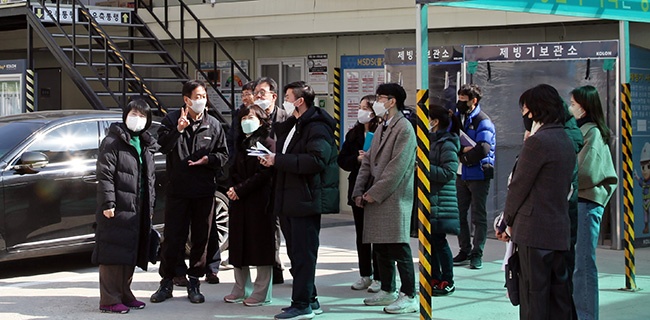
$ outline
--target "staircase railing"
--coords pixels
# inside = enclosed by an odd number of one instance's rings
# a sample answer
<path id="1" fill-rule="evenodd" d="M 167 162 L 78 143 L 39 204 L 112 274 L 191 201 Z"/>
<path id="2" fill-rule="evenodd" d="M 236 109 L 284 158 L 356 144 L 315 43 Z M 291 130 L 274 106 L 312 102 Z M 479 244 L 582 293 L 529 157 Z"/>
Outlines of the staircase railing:
<path id="1" fill-rule="evenodd" d="M 96 109 L 107 109 L 98 97 L 92 90 L 83 76 L 76 68 L 77 64 L 77 56 L 92 71 L 97 79 L 104 79 L 100 83 L 118 105 L 126 105 L 127 79 L 127 74 L 136 81 L 129 81 L 131 88 L 135 84 L 135 91 L 147 96 L 155 108 L 164 113 L 166 112 L 152 90 L 144 83 L 143 79 L 136 71 L 116 44 L 94 18 L 86 6 L 79 0 L 72 0 L 71 34 L 66 31 L 60 20 L 61 7 L 58 1 L 54 4 L 46 5 L 45 0 L 36 1 L 51 21 L 61 33 L 71 47 L 72 51 L 71 57 L 67 57 L 61 48 L 54 53 L 58 59 L 68 59 L 71 63 L 61 63 L 67 72 L 72 75 L 71 77 Z M 28 2 L 28 19 L 41 38 L 52 48 L 60 47 L 39 19 L 34 13 L 33 4 Z M 116 57 L 121 64 L 121 91 L 118 96 L 110 87 L 109 82 L 110 75 L 109 60 Z M 86 56 L 77 44 L 77 26 L 87 26 L 88 33 L 87 42 L 88 47 Z M 98 51 L 93 45 L 97 43 L 102 44 L 103 54 L 104 72 L 99 72 L 92 62 L 100 62 L 95 59 L 93 53 Z M 84 21 L 77 21 L 77 11 L 81 14 L 80 20 Z M 51 8 L 56 8 L 56 16 L 51 12 Z M 101 39 L 94 38 L 99 35 Z"/>
<path id="2" fill-rule="evenodd" d="M 184 63 L 186 60 L 191 63 L 203 78 L 208 80 L 207 82 L 227 105 L 231 111 L 235 109 L 235 92 L 234 85 L 235 69 L 249 81 L 251 80 L 250 76 L 243 69 L 225 49 L 183 0 L 170 0 L 179 2 L 180 17 L 179 21 L 180 25 L 180 35 L 176 36 L 170 31 L 169 24 L 169 0 L 164 0 L 164 14 L 161 20 L 153 10 L 153 2 L 148 3 L 144 0 L 137 0 L 137 5 L 134 7 L 137 13 L 138 7 L 146 9 L 157 23 L 162 27 L 171 40 L 175 42 L 180 49 L 181 55 L 180 63 Z M 218 53 L 220 50 L 230 63 L 230 74 L 233 80 L 230 86 L 230 99 L 226 98 L 222 91 L 217 86 L 216 81 L 210 81 L 210 77 L 199 64 L 203 61 L 201 55 L 201 48 L 202 34 L 205 34 L 211 43 L 212 49 L 212 53 L 211 60 L 214 74 L 218 73 Z M 190 17 L 196 28 L 196 38 L 192 37 L 189 40 L 197 40 L 197 47 L 196 54 L 192 54 L 186 50 L 186 46 L 189 42 L 185 35 L 186 13 Z"/>

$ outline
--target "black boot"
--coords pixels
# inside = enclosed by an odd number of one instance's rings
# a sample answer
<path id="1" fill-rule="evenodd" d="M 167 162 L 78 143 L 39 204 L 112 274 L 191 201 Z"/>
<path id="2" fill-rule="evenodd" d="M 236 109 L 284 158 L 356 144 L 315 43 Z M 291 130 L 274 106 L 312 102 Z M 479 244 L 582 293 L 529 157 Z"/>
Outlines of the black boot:
<path id="1" fill-rule="evenodd" d="M 187 289 L 188 295 L 188 299 L 193 303 L 203 303 L 205 300 L 204 296 L 201 294 L 200 289 L 200 283 L 198 278 L 189 276 L 189 283 Z"/>
<path id="2" fill-rule="evenodd" d="M 172 279 L 162 279 L 160 283 L 160 286 L 156 292 L 150 297 L 150 301 L 154 303 L 162 302 L 166 300 L 167 299 L 172 298 L 173 284 Z"/>

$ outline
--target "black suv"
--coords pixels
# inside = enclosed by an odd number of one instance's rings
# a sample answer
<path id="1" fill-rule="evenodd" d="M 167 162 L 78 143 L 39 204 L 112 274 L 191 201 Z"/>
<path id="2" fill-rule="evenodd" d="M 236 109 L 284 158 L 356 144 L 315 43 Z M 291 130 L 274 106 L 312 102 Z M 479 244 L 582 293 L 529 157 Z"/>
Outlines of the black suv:
<path id="1" fill-rule="evenodd" d="M 96 163 L 99 145 L 106 134 L 111 123 L 122 121 L 121 112 L 109 111 L 71 110 L 38 112 L 0 117 L 0 261 L 20 259 L 92 250 L 94 233 L 92 226 L 95 220 L 96 198 Z M 156 204 L 153 225 L 158 229 L 163 228 L 166 183 L 165 156 L 158 152 L 155 156 L 156 168 Z M 215 194 L 215 215 L 220 234 L 220 244 L 226 243 L 228 202 L 224 189 L 220 188 Z M 155 137 L 161 122 L 154 120 L 149 130 Z"/>

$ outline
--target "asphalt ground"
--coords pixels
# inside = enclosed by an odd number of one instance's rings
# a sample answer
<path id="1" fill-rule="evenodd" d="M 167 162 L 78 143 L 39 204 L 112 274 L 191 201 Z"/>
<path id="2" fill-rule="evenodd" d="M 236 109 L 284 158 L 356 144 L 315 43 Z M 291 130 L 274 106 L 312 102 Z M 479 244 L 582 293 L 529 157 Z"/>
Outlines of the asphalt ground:
<path id="1" fill-rule="evenodd" d="M 158 264 L 151 265 L 148 272 L 137 269 L 132 286 L 135 296 L 148 303 L 146 308 L 121 315 L 100 313 L 98 309 L 99 296 L 97 267 L 89 264 L 89 254 L 81 254 L 0 264 L 0 320 L 27 319 L 269 319 L 290 303 L 292 279 L 287 269 L 284 273 L 285 283 L 273 286 L 273 302 L 268 306 L 254 307 L 225 303 L 222 298 L 230 293 L 234 279 L 232 270 L 223 270 L 219 274 L 222 283 L 214 285 L 202 282 L 201 290 L 207 299 L 204 304 L 191 304 L 187 298 L 185 288 L 175 287 L 173 299 L 157 304 L 150 303 L 149 298 L 159 285 Z M 351 290 L 350 285 L 359 278 L 354 240 L 355 234 L 352 216 L 349 212 L 323 217 L 316 281 L 320 300 L 324 313 L 315 318 L 320 320 L 367 319 L 417 319 L 419 314 L 391 315 L 383 313 L 382 308 L 365 306 L 362 301 L 371 293 Z M 504 250 L 504 243 L 488 238 L 481 270 L 472 270 L 467 267 L 455 267 L 456 292 L 449 296 L 432 298 L 432 319 L 518 319 L 518 308 L 511 305 L 505 294 L 503 273 L 500 269 Z M 650 319 L 650 248 L 636 249 L 636 282 L 641 291 L 631 292 L 619 290 L 625 286 L 624 252 L 599 248 L 597 254 L 600 288 L 600 319 Z M 454 254 L 458 251 L 457 239 L 450 236 L 450 244 Z M 411 245 L 415 262 L 417 263 L 417 240 L 413 239 Z M 281 257 L 288 267 L 289 263 L 284 246 Z"/>

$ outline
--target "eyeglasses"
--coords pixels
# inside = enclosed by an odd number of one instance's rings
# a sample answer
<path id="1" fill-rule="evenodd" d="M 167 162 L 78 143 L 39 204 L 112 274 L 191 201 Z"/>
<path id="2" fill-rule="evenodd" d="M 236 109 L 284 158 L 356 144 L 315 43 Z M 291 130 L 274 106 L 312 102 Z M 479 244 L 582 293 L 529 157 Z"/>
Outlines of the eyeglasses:
<path id="1" fill-rule="evenodd" d="M 266 96 L 267 93 L 271 93 L 271 94 L 275 92 L 271 91 L 259 90 L 261 91 L 258 91 L 254 92 L 254 95 L 257 96 Z"/>
<path id="2" fill-rule="evenodd" d="M 395 97 L 388 95 L 376 95 L 375 99 L 378 101 L 379 100 L 383 98 L 388 99 L 386 100 L 391 99 Z"/>
<path id="3" fill-rule="evenodd" d="M 255 95 L 251 92 L 249 91 L 245 91 L 241 93 L 243 97 L 244 96 L 251 96 Z"/>

